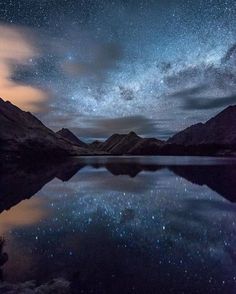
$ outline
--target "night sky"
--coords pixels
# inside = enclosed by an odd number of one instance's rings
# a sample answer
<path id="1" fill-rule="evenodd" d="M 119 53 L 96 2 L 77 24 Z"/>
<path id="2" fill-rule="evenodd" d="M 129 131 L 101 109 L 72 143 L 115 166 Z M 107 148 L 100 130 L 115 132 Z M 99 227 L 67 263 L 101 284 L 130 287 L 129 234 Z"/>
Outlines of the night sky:
<path id="1" fill-rule="evenodd" d="M 83 139 L 105 138 L 115 132 L 125 133 L 132 130 L 141 135 L 165 138 L 191 124 L 208 119 L 228 105 L 236 102 L 236 0 L 230 0 L 142 0 L 138 1 L 126 0 L 113 1 L 109 0 L 57 0 L 0 0 L 0 96 L 11 101 L 25 110 L 32 111 L 48 126 L 55 130 L 67 126 Z"/>

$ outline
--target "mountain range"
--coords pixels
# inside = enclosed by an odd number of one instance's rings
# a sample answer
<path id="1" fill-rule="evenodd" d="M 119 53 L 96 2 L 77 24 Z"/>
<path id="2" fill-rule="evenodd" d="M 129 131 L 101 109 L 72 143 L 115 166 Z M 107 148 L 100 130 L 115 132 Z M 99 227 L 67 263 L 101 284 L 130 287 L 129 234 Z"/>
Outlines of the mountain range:
<path id="1" fill-rule="evenodd" d="M 217 156 L 236 155 L 236 106 L 229 106 L 217 115 L 209 120 L 205 123 L 199 123 L 189 127 L 173 136 L 166 141 L 159 140 L 155 138 L 143 138 L 132 132 L 125 134 L 114 134 L 103 142 L 97 141 L 87 144 L 82 141 L 78 138 L 69 130 L 64 128 L 57 132 L 53 132 L 31 113 L 23 111 L 11 103 L 0 98 L 0 154 L 2 155 L 23 157 L 40 156 L 53 158 L 84 155 L 90 156 L 95 155 L 206 155 Z"/>

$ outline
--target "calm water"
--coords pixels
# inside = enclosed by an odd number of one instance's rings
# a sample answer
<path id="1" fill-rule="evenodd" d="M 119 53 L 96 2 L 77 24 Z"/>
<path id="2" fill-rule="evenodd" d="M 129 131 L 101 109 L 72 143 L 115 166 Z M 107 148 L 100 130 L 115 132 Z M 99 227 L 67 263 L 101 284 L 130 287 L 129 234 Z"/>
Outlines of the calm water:
<path id="1" fill-rule="evenodd" d="M 6 243 L 4 250 L 10 258 L 1 268 L 3 279 L 10 282 L 18 282 L 32 280 L 43 282 L 55 277 L 64 277 L 71 281 L 72 289 L 76 289 L 74 293 L 232 293 L 236 293 L 236 203 L 236 163 L 231 159 L 220 159 L 180 157 L 159 157 L 86 158 L 74 159 L 66 163 L 56 165 L 20 166 L 11 165 L 1 168 L 0 189 L 0 235 L 5 237 Z"/>

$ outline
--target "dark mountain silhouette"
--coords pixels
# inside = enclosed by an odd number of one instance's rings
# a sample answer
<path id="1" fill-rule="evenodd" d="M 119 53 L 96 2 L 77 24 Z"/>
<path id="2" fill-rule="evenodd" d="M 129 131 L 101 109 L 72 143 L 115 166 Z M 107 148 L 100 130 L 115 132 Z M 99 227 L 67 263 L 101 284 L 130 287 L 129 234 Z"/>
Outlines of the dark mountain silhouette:
<path id="1" fill-rule="evenodd" d="M 138 136 L 133 132 L 128 133 L 130 134 L 125 135 L 121 135 L 117 134 L 113 135 L 105 141 L 103 145 L 100 146 L 101 150 L 110 152 L 112 154 L 121 154 L 128 153 L 129 149 L 131 148 L 139 142 L 142 138 Z"/>
<path id="2" fill-rule="evenodd" d="M 149 155 L 158 154 L 163 146 L 164 146 L 164 141 L 159 140 L 154 138 L 143 138 L 138 142 L 130 149 L 129 148 L 128 154 L 135 155 Z"/>
<path id="3" fill-rule="evenodd" d="M 96 143 L 96 145 L 99 151 L 100 150 L 105 151 L 115 155 L 129 154 L 134 155 L 148 155 L 153 154 L 159 150 L 160 148 L 164 143 L 164 142 L 157 139 L 151 138 L 146 139 L 139 136 L 134 132 L 130 132 L 129 134 L 115 134 L 110 137 L 103 143 Z M 94 142 L 93 145 L 95 144 Z"/>
<path id="4" fill-rule="evenodd" d="M 230 106 L 205 123 L 199 123 L 188 128 L 178 133 L 165 142 L 154 138 L 142 138 L 133 132 L 125 135 L 115 134 L 110 137 L 103 143 L 97 141 L 97 142 L 92 143 L 93 149 L 109 152 L 110 154 L 117 155 L 129 154 L 130 155 L 208 155 L 222 155 L 220 156 L 229 155 L 236 155 L 236 106 Z"/>
<path id="5" fill-rule="evenodd" d="M 199 123 L 192 126 L 178 133 L 172 137 L 167 141 L 167 145 L 170 145 L 178 147 L 178 146 L 182 146 L 185 153 L 192 152 L 193 154 L 199 152 L 199 154 L 212 154 L 216 153 L 223 154 L 231 153 L 236 151 L 236 106 L 229 106 L 217 115 L 209 120 L 205 123 Z"/>
<path id="6" fill-rule="evenodd" d="M 100 145 L 104 143 L 103 142 L 96 140 L 94 141 L 87 146 L 91 149 L 89 150 L 99 150 Z"/>
<path id="7" fill-rule="evenodd" d="M 236 155 L 236 106 L 230 106 L 214 117 L 205 123 L 200 123 L 192 126 L 178 133 L 165 142 L 154 138 L 143 138 L 132 132 L 125 134 L 115 134 L 110 137 L 104 142 L 96 141 L 88 145 L 80 140 L 69 130 L 64 128 L 56 133 L 49 129 L 31 113 L 23 111 L 9 102 L 4 102 L 0 97 L 0 155 L 5 153 L 23 156 L 35 155 L 40 156 L 47 156 L 55 158 L 59 156 L 86 155 L 179 155 L 219 155 L 223 156 L 228 155 Z"/>
<path id="8" fill-rule="evenodd" d="M 133 132 L 128 133 L 130 134 L 114 134 L 110 137 L 104 142 L 98 145 L 99 150 L 107 151 L 108 152 L 112 154 L 122 154 L 127 153 L 128 150 L 142 138 L 138 136 Z"/>
<path id="9" fill-rule="evenodd" d="M 21 110 L 9 102 L 4 102 L 0 97 L 0 153 L 8 153 L 16 155 L 28 155 L 30 154 L 40 156 L 40 155 L 44 156 L 48 155 L 53 157 L 58 156 L 73 155 L 88 154 L 89 150 L 78 146 L 67 140 L 46 127 L 43 123 L 30 113 Z"/>
<path id="10" fill-rule="evenodd" d="M 88 145 L 82 141 L 72 133 L 69 129 L 65 128 L 63 128 L 57 132 L 55 133 L 58 135 L 59 135 L 65 139 L 68 140 L 74 144 L 80 146 L 78 147 L 87 148 L 88 146 Z"/>

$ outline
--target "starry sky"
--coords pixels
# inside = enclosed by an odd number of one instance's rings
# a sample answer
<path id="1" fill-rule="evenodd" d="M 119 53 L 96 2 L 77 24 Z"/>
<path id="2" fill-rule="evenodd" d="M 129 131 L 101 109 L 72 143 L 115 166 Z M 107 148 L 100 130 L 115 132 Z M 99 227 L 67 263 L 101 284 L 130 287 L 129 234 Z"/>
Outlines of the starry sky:
<path id="1" fill-rule="evenodd" d="M 44 123 L 55 131 L 63 127 L 68 127 L 84 140 L 103 139 L 115 132 L 126 133 L 132 130 L 143 136 L 154 136 L 165 140 L 174 133 L 194 123 L 207 120 L 228 105 L 236 102 L 236 0 L 142 0 L 138 1 L 130 0 L 59 0 L 0 0 L 0 96 L 14 103 L 23 109 L 35 113 Z"/>

